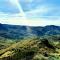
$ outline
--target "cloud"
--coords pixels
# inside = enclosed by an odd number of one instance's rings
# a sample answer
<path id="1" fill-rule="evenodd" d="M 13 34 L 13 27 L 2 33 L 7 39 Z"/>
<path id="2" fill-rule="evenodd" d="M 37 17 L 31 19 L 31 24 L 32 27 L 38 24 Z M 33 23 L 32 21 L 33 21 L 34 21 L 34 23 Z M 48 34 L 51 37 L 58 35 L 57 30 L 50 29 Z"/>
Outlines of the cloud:
<path id="1" fill-rule="evenodd" d="M 26 12 L 27 16 L 32 17 L 37 17 L 44 16 L 42 15 L 46 13 L 50 10 L 49 9 L 48 7 L 43 5 L 44 6 L 41 6 L 31 10 L 31 11 Z"/>
<path id="2" fill-rule="evenodd" d="M 41 2 L 45 0 L 19 0 L 22 6 L 24 11 L 29 11 L 36 8 L 37 6 L 41 5 Z"/>
<path id="3" fill-rule="evenodd" d="M 0 12 L 8 13 L 9 15 L 9 13 L 14 14 L 15 13 L 19 13 L 19 11 L 17 7 L 11 4 L 9 0 L 0 0 Z"/>
<path id="4" fill-rule="evenodd" d="M 0 21 L 0 23 L 5 24 L 20 25 L 31 26 L 40 26 L 53 25 L 59 25 L 60 27 L 60 17 L 56 17 L 55 19 L 55 15 L 53 19 L 53 17 L 48 18 L 50 17 L 46 17 L 34 18 L 29 18 L 25 19 L 24 17 L 20 16 L 20 14 L 15 14 L 9 15 L 2 12 L 0 12 L 0 16 L 2 15 L 2 17 L 0 17 Z"/>
<path id="5" fill-rule="evenodd" d="M 9 3 L 9 0 L 6 0 L 7 1 L 5 4 L 5 0 L 3 5 L 2 4 L 0 0 L 0 4 L 1 3 L 0 6 L 0 22 L 5 24 L 9 24 L 22 25 L 35 26 L 39 26 L 52 25 L 60 25 L 59 21 L 60 23 L 60 4 L 59 6 L 54 4 L 57 4 L 56 2 L 54 3 L 54 1 L 50 0 L 51 1 L 45 0 L 19 0 L 20 2 L 18 2 L 16 6 L 16 3 L 17 0 L 16 1 L 14 0 L 10 0 L 12 3 Z M 22 8 L 24 13 L 22 14 L 21 14 L 19 10 L 22 10 L 20 8 L 18 9 L 18 7 L 17 7 L 18 3 L 20 5 L 21 2 L 21 4 Z M 24 14 L 25 12 L 26 18 L 24 18 L 23 14 Z M 15 10 L 16 7 L 17 9 Z M 9 4 L 6 4 L 7 3 Z M 17 11 L 19 12 L 16 12 Z"/>
<path id="6" fill-rule="evenodd" d="M 32 18 L 36 18 L 37 16 L 37 18 L 41 17 L 45 17 L 49 18 L 54 17 L 52 18 L 59 17 L 60 17 L 60 8 L 59 7 L 51 6 L 47 5 L 49 6 L 45 5 L 43 5 L 36 7 L 36 8 L 31 10 L 27 12 L 26 13 L 28 17 Z"/>
<path id="7" fill-rule="evenodd" d="M 0 23 L 5 24 L 6 24 L 19 25 L 32 26 L 41 26 L 52 25 L 56 25 L 60 26 L 60 22 L 59 24 L 60 20 L 60 19 L 54 21 L 52 20 L 45 19 L 41 18 L 37 19 L 25 19 L 17 17 L 13 17 L 15 18 L 2 19 L 0 17 Z"/>
<path id="8" fill-rule="evenodd" d="M 31 3 L 35 0 L 24 0 L 28 3 Z"/>

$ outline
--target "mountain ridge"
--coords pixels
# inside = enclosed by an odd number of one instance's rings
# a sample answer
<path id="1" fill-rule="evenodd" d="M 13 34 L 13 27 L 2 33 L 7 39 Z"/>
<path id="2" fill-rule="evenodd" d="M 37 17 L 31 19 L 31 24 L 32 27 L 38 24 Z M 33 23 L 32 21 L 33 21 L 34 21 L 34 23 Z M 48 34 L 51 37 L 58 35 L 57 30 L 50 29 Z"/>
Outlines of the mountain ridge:
<path id="1" fill-rule="evenodd" d="M 41 26 L 34 27 L 36 26 L 32 27 L 34 26 L 27 26 L 15 25 L 1 24 L 0 22 L 0 37 L 8 38 L 13 39 L 20 39 L 21 37 L 21 39 L 27 36 L 35 35 L 38 36 L 53 35 L 60 35 L 60 26 L 51 25 L 43 26 L 45 27 Z"/>

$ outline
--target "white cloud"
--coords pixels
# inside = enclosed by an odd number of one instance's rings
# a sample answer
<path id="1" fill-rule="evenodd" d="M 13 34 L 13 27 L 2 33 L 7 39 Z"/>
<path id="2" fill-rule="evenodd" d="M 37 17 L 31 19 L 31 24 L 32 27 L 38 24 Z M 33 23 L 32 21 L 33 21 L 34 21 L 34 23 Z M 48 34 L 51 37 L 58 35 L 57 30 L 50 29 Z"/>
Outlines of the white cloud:
<path id="1" fill-rule="evenodd" d="M 44 18 L 42 17 L 42 18 L 40 17 L 40 18 L 27 18 L 26 20 L 23 16 L 20 16 L 20 14 L 12 14 L 12 15 L 11 14 L 9 15 L 9 14 L 5 14 L 6 13 L 0 12 L 0 23 L 3 23 L 3 24 L 12 24 L 12 25 L 26 25 L 26 26 L 45 26 L 45 25 L 59 25 L 60 26 L 60 18 L 59 17 L 56 17 L 56 19 L 54 19 L 55 18 L 55 15 L 54 18 L 51 17 L 49 18 L 49 17 L 48 18 Z M 5 17 L 6 15 L 7 17 Z M 51 19 L 50 19 L 51 18 Z"/>
<path id="2" fill-rule="evenodd" d="M 3 12 L 0 12 L 0 16 L 3 15 L 1 16 L 5 15 L 9 15 Z"/>
<path id="3" fill-rule="evenodd" d="M 19 2 L 19 0 L 9 0 L 10 3 L 14 5 L 18 4 Z"/>
<path id="4" fill-rule="evenodd" d="M 35 0 L 25 0 L 25 2 L 30 3 L 34 1 Z"/>
<path id="5" fill-rule="evenodd" d="M 29 13 L 33 13 L 31 14 L 35 13 L 39 13 L 40 11 L 40 13 L 45 12 L 49 9 L 48 8 L 44 6 L 40 6 L 42 7 L 39 7 L 30 11 L 26 12 Z"/>
<path id="6" fill-rule="evenodd" d="M 6 18 L 4 19 L 0 18 L 0 23 L 6 24 L 19 25 L 32 26 L 39 26 L 52 25 L 59 25 L 60 27 L 60 19 L 52 20 L 41 18 L 37 19 L 39 18 L 34 19 L 36 18 L 32 19 L 27 19 L 16 17 L 12 18 Z"/>
<path id="7" fill-rule="evenodd" d="M 46 13 L 52 9 L 53 8 L 49 8 L 49 7 L 45 5 L 46 6 L 42 5 L 44 6 L 39 6 L 36 8 L 26 12 L 26 15 L 29 17 L 37 17 L 42 16 Z"/>
<path id="8" fill-rule="evenodd" d="M 42 17 L 43 17 L 42 14 L 47 13 L 49 10 L 52 10 L 52 8 L 46 6 L 41 6 L 36 8 L 36 9 L 24 13 L 27 15 L 27 19 L 25 19 L 23 15 L 19 13 L 19 14 L 5 14 L 6 13 L 0 12 L 0 23 L 3 23 L 3 24 L 13 24 L 13 25 L 27 25 L 27 26 L 45 26 L 45 25 L 59 25 L 60 26 L 60 18 L 58 17 L 55 20 L 53 19 L 51 17 L 49 18 L 49 15 L 48 18 L 41 18 Z M 32 18 L 32 19 L 29 19 L 28 16 L 29 14 L 33 14 L 30 17 L 32 17 L 32 16 L 38 16 L 38 14 L 40 14 L 40 16 L 41 16 L 40 18 L 34 18 L 34 19 Z M 55 15 L 54 18 L 55 18 Z M 6 17 L 5 16 L 6 16 Z M 51 18 L 51 19 L 50 19 Z"/>

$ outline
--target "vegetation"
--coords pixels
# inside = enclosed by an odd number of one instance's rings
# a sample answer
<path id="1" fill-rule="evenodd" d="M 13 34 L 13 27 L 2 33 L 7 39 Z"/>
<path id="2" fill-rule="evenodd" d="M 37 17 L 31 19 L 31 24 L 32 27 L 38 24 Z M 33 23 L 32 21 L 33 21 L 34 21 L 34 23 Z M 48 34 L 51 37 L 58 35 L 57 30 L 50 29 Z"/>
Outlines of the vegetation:
<path id="1" fill-rule="evenodd" d="M 56 36 L 47 36 L 37 37 L 37 36 L 25 38 L 22 40 L 21 39 L 17 41 L 13 40 L 7 39 L 0 40 L 0 60 L 60 60 L 60 36 L 58 35 L 54 35 Z"/>

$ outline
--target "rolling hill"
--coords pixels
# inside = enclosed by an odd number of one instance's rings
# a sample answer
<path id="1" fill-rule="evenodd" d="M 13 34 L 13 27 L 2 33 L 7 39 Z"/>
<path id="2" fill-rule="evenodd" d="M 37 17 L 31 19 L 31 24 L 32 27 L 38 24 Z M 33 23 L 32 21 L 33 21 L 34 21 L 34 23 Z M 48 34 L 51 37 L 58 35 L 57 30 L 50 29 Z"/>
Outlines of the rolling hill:
<path id="1" fill-rule="evenodd" d="M 48 36 L 46 40 L 46 38 L 30 38 L 22 40 L 21 40 L 18 42 L 13 44 L 6 48 L 0 50 L 0 60 L 60 60 L 60 42 L 57 38 L 56 42 L 54 39 L 52 40 L 53 41 L 49 40 Z M 52 37 L 51 37 L 50 38 L 54 38 Z"/>
<path id="2" fill-rule="evenodd" d="M 30 26 L 24 26 L 14 25 L 0 24 L 0 60 L 60 60 L 60 26 L 56 26 L 52 25 L 42 27 L 40 26 L 36 27 Z"/>
<path id="3" fill-rule="evenodd" d="M 42 27 L 40 26 L 36 27 L 30 26 L 24 26 L 14 25 L 0 24 L 0 37 L 2 37 L 12 39 L 22 39 L 27 36 L 33 36 L 34 35 L 39 36 L 52 35 L 60 35 L 60 26 L 56 26 L 52 25 Z"/>

